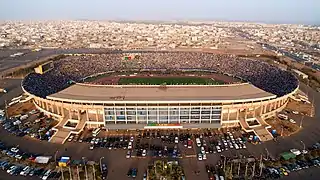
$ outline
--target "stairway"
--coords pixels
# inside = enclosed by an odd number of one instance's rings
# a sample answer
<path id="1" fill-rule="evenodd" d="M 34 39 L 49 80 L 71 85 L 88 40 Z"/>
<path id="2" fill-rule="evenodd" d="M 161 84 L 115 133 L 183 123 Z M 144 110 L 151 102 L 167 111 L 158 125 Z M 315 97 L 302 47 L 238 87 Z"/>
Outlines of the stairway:
<path id="1" fill-rule="evenodd" d="M 239 121 L 242 128 L 245 132 L 254 132 L 255 135 L 258 136 L 261 141 L 268 141 L 273 139 L 273 137 L 269 131 L 267 129 L 272 127 L 264 121 L 261 117 L 256 117 L 256 119 L 259 123 L 260 124 L 259 126 L 251 127 L 249 125 L 246 121 L 244 117 L 244 112 L 240 112 Z"/>

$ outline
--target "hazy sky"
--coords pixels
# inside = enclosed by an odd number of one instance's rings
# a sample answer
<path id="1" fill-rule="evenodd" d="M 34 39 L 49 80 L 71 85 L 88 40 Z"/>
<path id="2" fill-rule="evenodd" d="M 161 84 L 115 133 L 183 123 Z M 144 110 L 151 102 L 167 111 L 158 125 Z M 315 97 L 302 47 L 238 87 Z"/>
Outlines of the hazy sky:
<path id="1" fill-rule="evenodd" d="M 234 21 L 250 21 L 276 23 L 293 23 L 320 24 L 320 0 L 157 0 L 67 0 L 0 0 L 0 20 L 46 20 L 69 19 L 113 20 L 211 20 Z"/>

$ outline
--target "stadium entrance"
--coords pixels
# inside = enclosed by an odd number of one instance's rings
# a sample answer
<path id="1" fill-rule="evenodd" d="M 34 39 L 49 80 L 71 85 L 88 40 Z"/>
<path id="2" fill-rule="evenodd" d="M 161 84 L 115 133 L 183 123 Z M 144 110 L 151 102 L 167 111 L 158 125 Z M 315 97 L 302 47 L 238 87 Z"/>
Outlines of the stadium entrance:
<path id="1" fill-rule="evenodd" d="M 146 126 L 144 126 L 144 129 L 182 129 L 183 127 L 182 125 L 178 124 L 149 124 Z"/>

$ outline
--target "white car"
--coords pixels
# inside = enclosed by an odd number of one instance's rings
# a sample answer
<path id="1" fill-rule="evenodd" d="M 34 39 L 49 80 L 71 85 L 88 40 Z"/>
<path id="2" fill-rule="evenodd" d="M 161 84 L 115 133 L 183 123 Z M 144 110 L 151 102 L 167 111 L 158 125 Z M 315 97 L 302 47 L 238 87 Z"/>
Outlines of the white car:
<path id="1" fill-rule="evenodd" d="M 297 156 L 301 154 L 301 151 L 297 149 L 292 149 L 289 151 Z"/>
<path id="2" fill-rule="evenodd" d="M 204 154 L 205 154 L 205 150 L 203 146 L 201 148 L 201 153 Z"/>
<path id="3" fill-rule="evenodd" d="M 203 154 L 202 157 L 203 160 L 206 160 L 207 159 L 206 154 Z"/>
<path id="4" fill-rule="evenodd" d="M 51 173 L 51 172 L 50 168 L 49 171 L 48 169 L 42 177 L 42 180 L 47 180 L 49 177 Z"/>
<path id="5" fill-rule="evenodd" d="M 73 140 L 74 136 L 72 135 L 68 138 L 68 142 L 71 142 Z"/>
<path id="6" fill-rule="evenodd" d="M 145 157 L 147 153 L 148 152 L 144 149 L 142 152 L 142 156 Z"/>
<path id="7" fill-rule="evenodd" d="M 220 146 L 216 146 L 217 152 L 220 153 L 222 152 Z"/>
<path id="8" fill-rule="evenodd" d="M 15 153 L 19 152 L 19 149 L 14 147 L 14 148 L 9 149 L 11 150 L 11 152 Z"/>
<path id="9" fill-rule="evenodd" d="M 10 173 L 18 167 L 14 165 L 10 167 L 7 171 L 7 173 Z"/>
<path id="10" fill-rule="evenodd" d="M 144 173 L 143 178 L 143 180 L 147 180 L 147 173 Z"/>
<path id="11" fill-rule="evenodd" d="M 199 138 L 196 138 L 196 143 L 199 148 L 201 146 L 201 142 Z"/>
<path id="12" fill-rule="evenodd" d="M 129 151 L 131 150 L 127 151 L 126 157 L 127 159 L 131 157 L 131 151 Z"/>
<path id="13" fill-rule="evenodd" d="M 23 159 L 22 158 L 22 156 L 18 154 L 14 156 L 16 157 L 15 158 L 19 160 Z"/>
<path id="14" fill-rule="evenodd" d="M 132 135 L 130 138 L 130 142 L 133 142 L 134 141 L 134 137 Z"/>
<path id="15" fill-rule="evenodd" d="M 21 170 L 20 175 L 26 176 L 28 173 L 30 168 L 31 167 L 27 166 L 25 167 L 24 167 L 22 171 Z"/>
<path id="16" fill-rule="evenodd" d="M 179 141 L 178 137 L 175 137 L 175 143 L 178 144 L 179 142 Z"/>
<path id="17" fill-rule="evenodd" d="M 299 114 L 299 112 L 297 111 L 292 111 L 293 114 Z"/>
<path id="18" fill-rule="evenodd" d="M 95 149 L 94 148 L 94 145 L 92 143 L 89 148 L 91 150 Z"/>
<path id="19" fill-rule="evenodd" d="M 235 149 L 237 149 L 238 151 L 239 147 L 238 144 L 234 144 Z"/>
<path id="20" fill-rule="evenodd" d="M 202 155 L 203 154 L 198 154 L 198 160 L 201 161 L 203 160 Z"/>
<path id="21" fill-rule="evenodd" d="M 291 119 L 288 121 L 294 124 L 296 124 L 296 121 L 292 119 Z"/>
<path id="22" fill-rule="evenodd" d="M 246 149 L 246 145 L 244 144 L 242 145 L 243 149 Z"/>
<path id="23" fill-rule="evenodd" d="M 128 149 L 131 150 L 132 148 L 132 142 L 129 142 L 128 145 Z"/>

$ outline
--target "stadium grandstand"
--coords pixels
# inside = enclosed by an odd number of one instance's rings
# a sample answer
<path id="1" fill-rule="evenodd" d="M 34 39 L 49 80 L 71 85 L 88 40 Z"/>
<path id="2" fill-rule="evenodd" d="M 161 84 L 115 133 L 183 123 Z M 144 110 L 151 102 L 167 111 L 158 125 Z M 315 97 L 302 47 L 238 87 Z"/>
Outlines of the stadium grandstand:
<path id="1" fill-rule="evenodd" d="M 173 128 L 215 128 L 241 126 L 246 132 L 261 132 L 260 140 L 270 140 L 271 136 L 267 129 L 269 126 L 264 120 L 275 115 L 285 107 L 290 96 L 298 90 L 298 80 L 290 73 L 264 62 L 252 59 L 236 57 L 232 55 L 221 55 L 203 52 L 131 51 L 117 51 L 106 54 L 70 56 L 53 62 L 53 68 L 43 74 L 33 73 L 26 76 L 22 84 L 23 90 L 32 97 L 37 108 L 46 114 L 55 117 L 60 121 L 56 128 L 56 135 L 52 138 L 54 142 L 63 143 L 68 134 L 81 132 L 84 127 L 92 128 L 101 127 L 108 129 L 141 129 L 156 128 L 160 129 Z M 155 74 L 167 75 L 185 73 L 200 77 L 199 73 L 212 74 L 216 77 L 223 76 L 238 80 L 233 83 L 195 84 L 154 84 L 150 85 L 144 84 L 119 84 L 115 81 L 110 80 L 110 84 L 93 83 L 85 80 L 97 77 L 114 77 L 120 79 L 119 76 L 136 76 L 148 72 L 150 79 Z M 249 121 L 256 121 L 260 123 L 256 128 L 249 126 Z M 67 127 L 68 122 L 76 123 L 75 127 Z"/>

